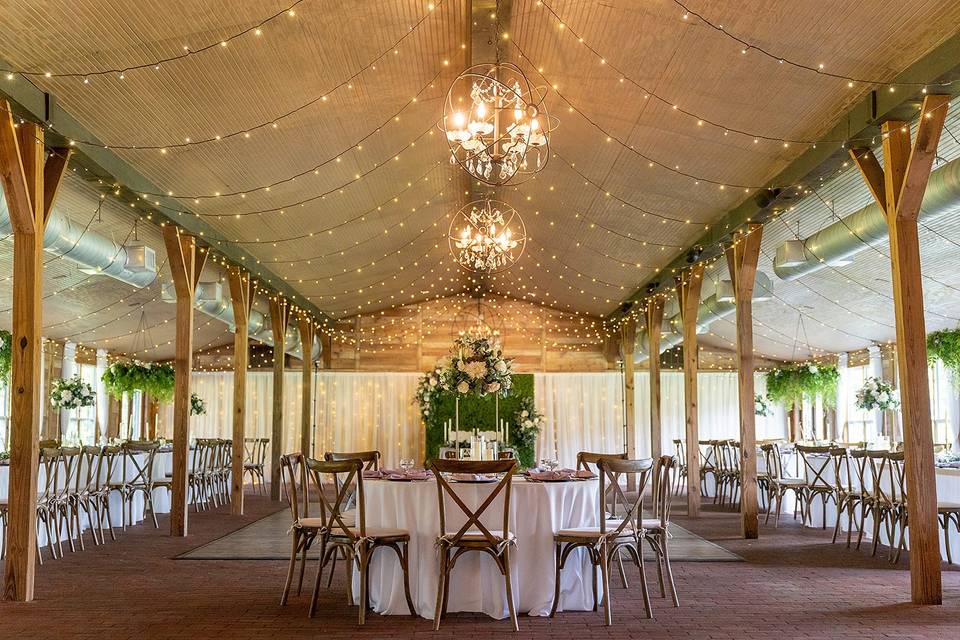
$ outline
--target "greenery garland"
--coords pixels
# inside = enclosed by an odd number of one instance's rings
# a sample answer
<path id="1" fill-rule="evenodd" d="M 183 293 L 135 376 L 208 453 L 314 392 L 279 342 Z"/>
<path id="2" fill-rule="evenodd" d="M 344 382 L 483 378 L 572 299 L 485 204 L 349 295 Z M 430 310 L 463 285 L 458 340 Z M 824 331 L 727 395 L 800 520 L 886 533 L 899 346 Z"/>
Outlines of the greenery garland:
<path id="1" fill-rule="evenodd" d="M 139 390 L 160 401 L 169 401 L 173 398 L 175 377 L 173 365 L 168 363 L 158 364 L 147 362 L 131 361 L 133 362 L 117 362 L 111 365 L 102 376 L 107 392 L 115 398 L 120 398 L 124 394 Z"/>
<path id="2" fill-rule="evenodd" d="M 933 332 L 927 336 L 927 346 L 928 360 L 932 363 L 939 359 L 951 373 L 956 384 L 960 385 L 960 329 L 949 329 Z"/>
<path id="3" fill-rule="evenodd" d="M 812 402 L 819 396 L 827 407 L 835 406 L 838 391 L 839 373 L 836 366 L 811 362 L 812 363 L 787 364 L 772 370 L 767 375 L 767 396 L 770 401 L 781 404 L 786 407 L 806 401 Z"/>
<path id="4" fill-rule="evenodd" d="M 12 335 L 9 331 L 0 329 L 0 388 L 8 382 L 12 364 Z"/>

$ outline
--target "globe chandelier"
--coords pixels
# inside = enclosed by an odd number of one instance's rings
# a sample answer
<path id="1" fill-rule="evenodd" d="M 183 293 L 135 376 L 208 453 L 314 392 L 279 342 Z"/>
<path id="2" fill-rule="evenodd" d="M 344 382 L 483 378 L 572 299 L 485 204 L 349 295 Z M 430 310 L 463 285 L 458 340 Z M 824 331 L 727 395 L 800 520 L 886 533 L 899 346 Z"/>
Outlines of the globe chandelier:
<path id="1" fill-rule="evenodd" d="M 473 177 L 489 185 L 498 186 L 518 184 L 544 168 L 549 158 L 549 141 L 551 122 L 544 105 L 545 91 L 533 86 L 520 68 L 513 63 L 499 62 L 470 66 L 456 78 L 447 93 L 442 123 L 450 151 L 450 163 L 459 165 Z"/>
<path id="2" fill-rule="evenodd" d="M 470 202 L 460 209 L 452 218 L 448 233 L 450 251 L 457 263 L 469 271 L 487 274 L 497 273 L 511 267 L 521 256 L 525 247 L 526 237 L 524 223 L 518 212 L 507 203 L 489 198 Z"/>

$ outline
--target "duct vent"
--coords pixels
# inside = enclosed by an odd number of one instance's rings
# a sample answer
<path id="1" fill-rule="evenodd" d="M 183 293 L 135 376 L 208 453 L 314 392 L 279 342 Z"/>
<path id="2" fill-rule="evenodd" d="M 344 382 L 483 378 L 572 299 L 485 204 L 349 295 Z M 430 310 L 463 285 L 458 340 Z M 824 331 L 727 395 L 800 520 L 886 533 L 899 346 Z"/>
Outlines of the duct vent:
<path id="1" fill-rule="evenodd" d="M 803 240 L 787 240 L 777 248 L 775 259 L 775 267 L 795 267 L 807 263 L 805 246 Z"/>
<path id="2" fill-rule="evenodd" d="M 125 268 L 131 271 L 139 273 L 144 272 L 156 273 L 157 269 L 156 262 L 156 253 L 154 249 L 142 243 L 134 243 L 125 247 L 126 251 L 126 257 Z"/>

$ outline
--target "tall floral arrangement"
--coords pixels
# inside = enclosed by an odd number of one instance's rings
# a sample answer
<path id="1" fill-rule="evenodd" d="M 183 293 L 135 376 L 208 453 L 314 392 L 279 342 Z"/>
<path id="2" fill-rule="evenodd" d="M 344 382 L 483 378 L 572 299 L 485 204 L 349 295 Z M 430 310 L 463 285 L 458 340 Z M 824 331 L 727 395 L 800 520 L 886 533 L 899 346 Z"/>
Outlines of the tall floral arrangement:
<path id="1" fill-rule="evenodd" d="M 77 375 L 67 379 L 57 379 L 52 382 L 50 396 L 51 405 L 57 409 L 73 410 L 88 406 L 93 406 L 95 397 L 93 389 Z"/>
<path id="2" fill-rule="evenodd" d="M 134 360 L 130 362 L 116 362 L 109 366 L 102 377 L 108 393 L 115 397 L 120 397 L 125 393 L 140 390 L 161 401 L 168 401 L 173 397 L 174 385 L 174 368 L 172 364 L 166 363 L 159 364 L 150 362 L 142 362 Z"/>
<path id="3" fill-rule="evenodd" d="M 540 432 L 543 425 L 543 414 L 536 408 L 533 396 L 526 396 L 520 399 L 520 406 L 513 417 L 512 422 L 516 427 L 511 426 L 510 443 L 516 446 L 519 451 L 526 451 L 533 452 L 537 436 Z M 522 460 L 525 466 L 532 466 L 534 460 Z"/>
<path id="4" fill-rule="evenodd" d="M 436 368 L 421 378 L 417 388 L 416 401 L 420 404 L 421 412 L 425 419 L 430 416 L 431 404 L 439 392 L 452 392 L 461 396 L 472 395 L 478 397 L 484 397 L 491 394 L 497 394 L 501 397 L 508 395 L 512 385 L 512 360 L 503 357 L 499 339 L 462 335 L 455 341 L 452 355 L 446 359 L 439 362 Z"/>
<path id="5" fill-rule="evenodd" d="M 190 415 L 206 415 L 207 410 L 205 401 L 196 393 L 192 393 L 190 399 Z"/>
<path id="6" fill-rule="evenodd" d="M 808 363 L 788 364 L 772 370 L 767 374 L 767 396 L 770 400 L 788 406 L 805 401 L 814 401 L 819 395 L 826 406 L 835 406 L 840 373 L 835 366 L 822 363 L 810 362 Z"/>
<path id="7" fill-rule="evenodd" d="M 856 407 L 862 410 L 896 410 L 900 405 L 899 395 L 890 383 L 886 382 L 881 379 L 873 377 L 868 377 L 856 395 Z"/>
<path id="8" fill-rule="evenodd" d="M 12 363 L 12 335 L 9 331 L 0 329 L 0 387 L 4 386 L 8 381 Z"/>

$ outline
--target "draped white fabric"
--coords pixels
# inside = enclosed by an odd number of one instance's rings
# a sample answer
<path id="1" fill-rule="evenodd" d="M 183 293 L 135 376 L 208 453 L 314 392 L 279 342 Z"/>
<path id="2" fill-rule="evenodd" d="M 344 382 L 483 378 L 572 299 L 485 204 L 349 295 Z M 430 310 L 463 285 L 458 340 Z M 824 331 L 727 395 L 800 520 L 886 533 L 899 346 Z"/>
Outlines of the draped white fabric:
<path id="1" fill-rule="evenodd" d="M 385 465 L 396 467 L 402 458 L 423 459 L 423 433 L 418 410 L 413 401 L 419 373 L 334 372 L 321 371 L 314 376 L 314 451 L 318 454 L 330 450 L 351 451 L 376 449 L 382 452 Z M 537 441 L 537 457 L 557 457 L 565 467 L 574 465 L 577 451 L 622 451 L 624 441 L 622 376 L 617 372 L 593 373 L 534 373 L 536 404 L 545 415 L 545 425 Z M 698 387 L 700 439 L 739 438 L 736 372 L 700 372 Z M 192 390 L 207 402 L 207 414 L 191 417 L 191 437 L 231 437 L 233 403 L 232 372 L 194 374 Z M 661 375 L 662 452 L 673 453 L 673 440 L 684 438 L 683 373 L 668 370 Z M 272 372 L 252 372 L 248 373 L 246 437 L 271 438 Z M 292 370 L 284 376 L 284 451 L 300 449 L 301 373 Z M 649 456 L 649 373 L 635 373 L 637 444 L 638 455 Z M 786 413 L 777 406 L 773 417 L 757 417 L 757 439 L 787 437 Z M 167 403 L 161 417 L 160 434 L 171 437 L 172 407 Z M 756 375 L 756 393 L 765 393 L 765 377 Z"/>
<path id="2" fill-rule="evenodd" d="M 596 373 L 555 373 L 535 374 L 535 396 L 538 407 L 545 412 L 546 424 L 538 440 L 538 456 L 556 457 L 565 467 L 574 465 L 577 451 L 622 451 L 624 439 L 621 374 L 617 372 Z M 736 372 L 701 372 L 698 378 L 699 434 L 701 439 L 739 438 L 739 422 L 737 376 Z M 673 439 L 685 439 L 683 372 L 666 371 L 661 374 L 662 451 L 669 454 L 675 451 Z M 635 377 L 635 409 L 638 456 L 650 456 L 649 372 L 636 372 Z M 786 413 L 781 407 L 774 407 L 774 415 L 769 417 L 756 416 L 757 439 L 788 437 Z M 765 377 L 760 373 L 755 377 L 756 393 L 765 394 Z"/>

